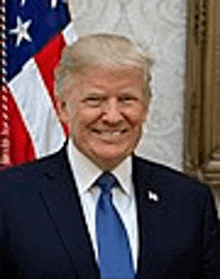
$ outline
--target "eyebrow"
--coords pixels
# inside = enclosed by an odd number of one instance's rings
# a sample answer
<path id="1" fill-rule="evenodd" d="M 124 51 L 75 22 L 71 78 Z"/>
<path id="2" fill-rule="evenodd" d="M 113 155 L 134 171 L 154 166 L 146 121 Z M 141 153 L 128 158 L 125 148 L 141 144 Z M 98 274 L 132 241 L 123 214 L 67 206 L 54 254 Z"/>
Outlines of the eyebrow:
<path id="1" fill-rule="evenodd" d="M 94 87 L 89 88 L 88 91 L 93 91 L 94 89 L 94 91 L 98 89 L 99 90 L 106 90 L 105 86 L 98 85 L 94 85 Z M 127 85 L 123 86 L 123 84 L 120 88 L 119 86 L 119 90 L 134 89 L 134 88 L 133 84 L 129 84 L 131 85 Z"/>

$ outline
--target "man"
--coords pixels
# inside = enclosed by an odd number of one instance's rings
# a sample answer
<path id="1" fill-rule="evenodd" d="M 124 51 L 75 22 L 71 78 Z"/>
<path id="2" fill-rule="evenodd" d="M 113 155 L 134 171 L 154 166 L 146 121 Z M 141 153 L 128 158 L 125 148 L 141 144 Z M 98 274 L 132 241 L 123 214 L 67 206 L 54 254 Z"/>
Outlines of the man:
<path id="1" fill-rule="evenodd" d="M 33 163 L 10 169 L 1 174 L 1 278 L 83 278 L 218 278 L 220 274 L 220 231 L 213 199 L 208 188 L 196 181 L 159 164 L 155 164 L 134 155 L 134 150 L 141 136 L 142 125 L 147 115 L 151 96 L 149 84 L 152 59 L 127 38 L 109 34 L 98 34 L 82 37 L 73 45 L 66 48 L 55 74 L 59 116 L 62 122 L 68 125 L 70 133 L 69 139 L 61 151 L 53 155 Z"/>

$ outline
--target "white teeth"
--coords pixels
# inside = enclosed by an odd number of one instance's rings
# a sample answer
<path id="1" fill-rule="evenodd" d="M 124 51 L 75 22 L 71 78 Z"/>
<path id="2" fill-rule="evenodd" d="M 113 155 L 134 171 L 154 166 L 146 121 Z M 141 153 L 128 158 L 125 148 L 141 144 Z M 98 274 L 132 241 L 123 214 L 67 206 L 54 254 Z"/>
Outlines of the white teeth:
<path id="1" fill-rule="evenodd" d="M 111 137 L 116 137 L 121 135 L 122 133 L 122 131 L 111 131 L 113 132 L 109 131 L 102 131 L 94 130 L 95 132 L 101 135 Z"/>
<path id="2" fill-rule="evenodd" d="M 125 132 L 126 132 L 125 128 L 124 130 L 108 131 L 104 130 L 93 129 L 93 133 L 94 132 L 102 136 L 112 137 L 116 137 L 120 136 Z"/>
<path id="3" fill-rule="evenodd" d="M 122 133 L 118 131 L 115 132 L 102 132 L 101 134 L 108 136 L 110 136 L 115 137 L 113 136 L 118 136 Z"/>

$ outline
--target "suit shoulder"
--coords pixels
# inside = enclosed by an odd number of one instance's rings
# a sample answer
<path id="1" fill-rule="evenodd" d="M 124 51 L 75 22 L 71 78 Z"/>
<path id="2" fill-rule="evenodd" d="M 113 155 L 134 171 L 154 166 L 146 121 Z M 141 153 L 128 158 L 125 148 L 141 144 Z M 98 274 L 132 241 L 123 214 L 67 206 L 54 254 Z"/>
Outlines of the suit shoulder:
<path id="1" fill-rule="evenodd" d="M 39 170 L 46 160 L 48 160 L 47 156 L 46 158 L 40 159 L 25 163 L 15 166 L 9 167 L 4 170 L 0 172 L 0 177 L 6 179 L 11 179 L 15 181 L 23 178 L 26 176 L 38 175 Z"/>
<path id="2" fill-rule="evenodd" d="M 175 170 L 170 167 L 166 166 L 162 164 L 153 162 L 138 156 L 134 156 L 134 160 L 135 160 L 138 167 L 141 171 L 144 177 L 145 176 L 146 176 L 151 179 L 149 180 L 155 184 L 159 185 L 161 185 L 157 187 L 166 187 L 167 190 L 170 189 L 170 191 L 180 191 L 180 192 L 184 191 L 185 193 L 190 192 L 200 193 L 201 195 L 205 195 L 210 194 L 210 187 L 194 178 L 186 175 L 179 171 Z"/>
<path id="3" fill-rule="evenodd" d="M 0 192 L 4 197 L 4 193 L 8 192 L 6 193 L 17 191 L 23 191 L 27 192 L 29 191 L 33 192 L 39 191 L 44 183 L 42 183 L 44 178 L 43 174 L 45 169 L 52 164 L 55 159 L 58 155 L 58 152 L 49 156 L 45 157 L 41 159 L 26 163 L 16 166 L 10 167 L 0 172 Z"/>
<path id="4" fill-rule="evenodd" d="M 46 168 L 44 167 L 50 166 L 48 165 L 53 164 L 54 161 L 59 160 L 60 154 L 61 154 L 63 150 L 61 150 L 57 152 L 47 156 L 28 162 L 15 166 L 9 167 L 2 171 L 0 171 L 0 177 L 15 177 L 20 178 L 26 176 L 39 175 L 40 172 Z"/>

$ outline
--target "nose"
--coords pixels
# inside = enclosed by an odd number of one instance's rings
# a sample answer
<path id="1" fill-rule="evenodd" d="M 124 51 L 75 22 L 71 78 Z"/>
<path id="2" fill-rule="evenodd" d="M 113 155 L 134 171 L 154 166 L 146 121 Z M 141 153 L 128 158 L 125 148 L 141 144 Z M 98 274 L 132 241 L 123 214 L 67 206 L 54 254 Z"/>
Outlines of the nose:
<path id="1" fill-rule="evenodd" d="M 111 98 L 113 99 L 109 99 L 106 104 L 104 109 L 104 113 L 102 119 L 103 121 L 107 122 L 112 125 L 116 125 L 120 123 L 123 118 L 120 108 L 120 107 L 116 98 Z"/>

